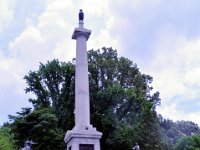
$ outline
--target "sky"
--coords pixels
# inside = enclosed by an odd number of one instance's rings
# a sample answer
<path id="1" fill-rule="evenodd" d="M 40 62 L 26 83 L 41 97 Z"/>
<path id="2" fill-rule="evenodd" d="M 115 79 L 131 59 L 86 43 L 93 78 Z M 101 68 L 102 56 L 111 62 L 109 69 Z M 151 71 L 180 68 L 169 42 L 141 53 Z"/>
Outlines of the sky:
<path id="1" fill-rule="evenodd" d="M 87 43 L 87 49 L 98 49 L 104 47 L 112 47 L 118 51 L 119 56 L 123 56 L 128 58 L 138 65 L 141 72 L 152 76 L 154 80 L 152 84 L 154 91 L 160 91 L 161 105 L 157 109 L 158 113 L 164 117 L 172 120 L 188 120 L 200 124 L 200 40 L 200 8 L 200 0 L 194 0 L 122 0 L 43 0 L 0 0 L 0 125 L 9 120 L 7 115 L 14 115 L 21 110 L 22 107 L 32 107 L 27 98 L 34 96 L 30 94 L 25 94 L 26 83 L 23 78 L 31 70 L 37 70 L 40 62 L 45 63 L 49 60 L 56 59 L 67 62 L 72 60 L 75 56 L 75 41 L 71 39 L 74 28 L 78 26 L 78 10 L 82 8 L 85 14 L 84 26 L 93 31 Z"/>

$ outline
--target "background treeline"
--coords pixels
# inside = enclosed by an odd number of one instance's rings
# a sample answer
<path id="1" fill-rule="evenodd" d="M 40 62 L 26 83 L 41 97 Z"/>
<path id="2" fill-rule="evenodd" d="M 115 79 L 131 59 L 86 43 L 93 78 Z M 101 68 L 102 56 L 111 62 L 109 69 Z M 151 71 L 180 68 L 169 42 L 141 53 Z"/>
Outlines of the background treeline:
<path id="1" fill-rule="evenodd" d="M 156 108 L 161 102 L 159 96 L 159 92 L 152 93 L 153 88 L 151 84 L 153 80 L 151 76 L 141 73 L 137 65 L 127 58 L 122 57 L 118 57 L 117 51 L 110 48 L 103 48 L 100 50 L 92 50 L 88 51 L 90 91 L 91 115 L 91 119 L 92 123 L 97 129 L 103 133 L 101 141 L 101 150 L 131 150 L 135 141 L 139 144 L 142 150 L 168 150 L 175 149 L 179 150 L 200 148 L 200 129 L 197 124 L 189 121 L 180 121 L 174 122 L 164 118 L 156 113 Z M 29 72 L 24 78 L 27 84 L 26 93 L 32 93 L 33 97 L 28 100 L 33 106 L 33 108 L 24 108 L 13 116 L 9 116 L 11 123 L 6 123 L 0 129 L 0 149 L 5 150 L 10 150 L 22 147 L 25 140 L 30 139 L 38 143 L 34 146 L 34 150 L 64 150 L 66 146 L 63 139 L 67 130 L 71 130 L 74 125 L 74 119 L 75 77 L 75 59 L 71 62 L 59 62 L 59 60 L 53 60 L 46 63 L 47 64 L 40 63 L 38 70 Z"/>

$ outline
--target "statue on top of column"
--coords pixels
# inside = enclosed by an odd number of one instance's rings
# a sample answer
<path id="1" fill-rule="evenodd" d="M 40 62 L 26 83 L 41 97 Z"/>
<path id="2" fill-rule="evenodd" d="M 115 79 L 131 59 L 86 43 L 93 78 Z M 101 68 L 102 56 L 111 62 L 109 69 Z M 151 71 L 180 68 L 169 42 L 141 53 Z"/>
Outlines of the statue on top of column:
<path id="1" fill-rule="evenodd" d="M 79 21 L 83 21 L 84 19 L 84 14 L 82 10 L 83 9 L 80 9 L 79 14 Z"/>

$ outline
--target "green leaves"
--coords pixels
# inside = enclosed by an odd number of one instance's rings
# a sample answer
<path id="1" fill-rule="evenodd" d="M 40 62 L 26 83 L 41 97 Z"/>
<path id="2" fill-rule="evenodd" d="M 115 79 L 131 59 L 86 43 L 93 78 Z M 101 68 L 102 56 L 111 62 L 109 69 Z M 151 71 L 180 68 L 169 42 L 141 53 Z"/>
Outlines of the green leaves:
<path id="1" fill-rule="evenodd" d="M 30 92 L 34 94 L 36 97 L 36 99 L 30 99 L 30 102 L 36 107 L 34 108 L 43 107 L 48 107 L 52 105 L 56 108 L 61 98 L 61 96 L 63 96 L 71 94 L 69 90 L 72 87 L 71 82 L 72 84 L 72 79 L 74 76 L 74 66 L 71 62 L 66 63 L 62 63 L 57 60 L 52 60 L 54 61 L 49 61 L 45 64 L 40 63 L 39 70 L 37 71 L 30 71 L 29 74 L 24 77 L 28 86 L 27 86 L 26 90 L 25 88 L 26 93 Z"/>
<path id="2" fill-rule="evenodd" d="M 45 64 L 40 63 L 39 70 L 37 71 L 30 71 L 29 74 L 24 77 L 27 83 L 27 87 L 24 91 L 33 93 L 36 97 L 36 99 L 34 99 L 30 98 L 29 101 L 34 105 L 35 109 L 52 107 L 54 110 L 58 118 L 59 126 L 64 129 L 71 127 L 72 127 L 73 123 L 72 118 L 73 120 L 73 111 L 74 103 L 73 105 L 74 97 L 74 66 L 71 62 L 65 63 L 60 62 L 57 60 L 52 60 L 54 61 L 49 61 Z M 65 118 L 70 118 L 71 120 L 69 121 L 62 119 Z"/>
<path id="3" fill-rule="evenodd" d="M 174 150 L 200 150 L 200 136 L 193 136 L 189 137 L 184 137 L 180 139 L 180 140 L 176 145 Z"/>
<path id="4" fill-rule="evenodd" d="M 11 133 L 10 128 L 6 127 L 1 127 L 0 130 L 0 149 L 3 150 L 13 150 L 17 149 L 14 142 L 13 138 L 13 134 Z"/>
<path id="5" fill-rule="evenodd" d="M 148 124 L 148 117 L 150 114 L 155 121 L 156 119 L 157 115 L 151 115 L 152 113 L 155 114 L 155 110 L 156 106 L 160 103 L 159 94 L 158 92 L 152 94 L 150 93 L 153 88 L 150 85 L 152 81 L 152 76 L 142 74 L 134 63 L 130 60 L 126 58 L 122 57 L 118 57 L 117 52 L 111 48 L 105 48 L 105 47 L 100 50 L 95 51 L 93 50 L 88 51 L 90 79 L 90 94 L 91 102 L 92 122 L 94 126 L 95 126 L 103 132 L 102 143 L 102 148 L 111 150 L 124 149 L 130 149 L 133 145 L 132 141 L 134 137 L 139 136 L 143 134 L 142 129 L 142 124 L 146 123 L 149 128 L 156 131 L 159 127 L 158 120 Z M 150 141 L 157 141 L 159 145 L 159 135 L 158 131 L 153 133 L 145 136 L 152 140 Z M 135 131 L 136 127 L 141 127 L 141 133 Z M 147 140 L 146 140 L 146 144 L 153 144 Z M 144 149 L 143 143 L 139 143 L 143 146 Z M 132 139 L 131 141 L 126 139 Z M 127 143 L 125 139 L 128 141 Z"/>
<path id="6" fill-rule="evenodd" d="M 91 120 L 93 125 L 100 131 L 103 132 L 103 136 L 101 140 L 101 147 L 105 150 L 109 149 L 110 150 L 129 150 L 133 145 L 133 140 L 137 140 L 137 136 L 144 139 L 151 139 L 151 141 L 145 140 L 141 140 L 141 149 L 145 148 L 144 141 L 150 145 L 155 141 L 159 143 L 157 131 L 142 137 L 143 133 L 150 133 L 142 131 L 148 126 L 149 127 L 149 131 L 158 129 L 158 124 L 155 109 L 160 102 L 159 93 L 152 93 L 152 88 L 150 84 L 152 83 L 152 77 L 141 73 L 134 62 L 124 57 L 118 57 L 117 51 L 111 48 L 104 48 L 95 51 L 93 50 L 88 51 L 89 79 Z M 26 138 L 30 138 L 38 143 L 34 149 L 41 149 L 45 145 L 46 149 L 56 149 L 51 145 L 55 145 L 62 147 L 64 133 L 69 130 L 74 126 L 74 118 L 75 78 L 75 62 L 64 63 L 57 60 L 47 61 L 47 64 L 40 63 L 39 69 L 35 71 L 30 71 L 24 78 L 27 84 L 26 93 L 33 93 L 35 97 L 28 100 L 33 104 L 34 108 L 32 112 L 29 108 L 27 108 L 18 113 L 18 116 L 9 116 L 13 119 L 12 130 L 15 134 L 15 137 L 18 145 L 21 145 Z M 149 122 L 148 118 L 150 115 L 153 122 Z M 136 128 L 139 130 L 136 132 Z M 46 144 L 50 147 L 46 147 Z"/>
<path id="7" fill-rule="evenodd" d="M 52 149 L 56 150 L 57 149 L 64 148 L 63 137 L 60 136 L 64 136 L 64 132 L 57 128 L 57 123 L 58 121 L 56 116 L 55 115 L 53 110 L 49 108 L 43 108 L 41 109 L 36 109 L 32 112 L 28 114 L 20 119 L 15 120 L 11 127 L 13 133 L 14 132 L 15 133 L 15 137 L 17 145 L 22 146 L 23 146 L 23 142 L 28 139 L 34 140 L 38 144 L 33 148 L 36 150 L 48 150 Z M 46 148 L 45 143 L 51 143 Z"/>
<path id="8" fill-rule="evenodd" d="M 199 135 L 200 133 L 200 129 L 198 125 L 190 121 L 180 121 L 174 122 L 171 120 L 167 119 L 163 119 L 162 116 L 159 116 L 159 120 L 161 128 L 162 136 L 165 141 L 164 141 L 168 149 L 172 149 L 175 145 L 176 144 L 177 146 L 177 142 L 179 146 L 183 145 L 184 144 L 179 144 L 180 142 L 179 140 L 182 138 L 193 136 Z"/>

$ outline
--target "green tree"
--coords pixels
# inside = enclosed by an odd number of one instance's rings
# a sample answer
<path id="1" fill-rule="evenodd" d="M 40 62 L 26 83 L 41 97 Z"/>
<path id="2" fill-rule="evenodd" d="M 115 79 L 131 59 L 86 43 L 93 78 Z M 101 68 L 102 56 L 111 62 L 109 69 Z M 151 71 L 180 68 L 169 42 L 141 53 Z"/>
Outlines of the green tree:
<path id="1" fill-rule="evenodd" d="M 179 121 L 175 122 L 175 124 L 176 126 L 182 134 L 184 136 L 199 135 L 200 135 L 200 130 L 199 126 L 195 123 L 190 121 Z"/>
<path id="2" fill-rule="evenodd" d="M 36 97 L 35 99 L 31 98 L 29 100 L 33 105 L 35 109 L 40 108 L 46 108 L 51 107 L 54 111 L 58 120 L 58 124 L 59 128 L 66 130 L 73 127 L 74 123 L 73 121 L 74 119 L 73 113 L 72 113 L 74 109 L 74 76 L 74 64 L 70 62 L 66 63 L 62 62 L 60 62 L 57 60 L 52 60 L 54 61 L 49 61 L 45 64 L 40 63 L 39 70 L 37 71 L 30 71 L 29 74 L 24 77 L 24 80 L 25 78 L 27 84 L 27 88 L 25 89 L 26 93 L 30 92 L 34 94 Z"/>
<path id="3" fill-rule="evenodd" d="M 12 130 L 15 134 L 14 133 L 14 138 L 16 143 L 19 147 L 23 147 L 25 141 L 28 140 L 32 140 L 38 144 L 34 145 L 34 150 L 50 150 L 64 149 L 65 146 L 63 142 L 64 133 L 62 130 L 58 129 L 57 125 L 58 121 L 56 116 L 54 112 L 51 108 L 40 108 L 28 113 L 29 114 L 24 114 L 24 110 L 28 110 L 27 109 L 23 109 L 21 113 L 17 113 L 22 115 L 20 116 L 10 116 L 11 119 L 13 119 Z"/>
<path id="4" fill-rule="evenodd" d="M 93 123 L 99 130 L 103 132 L 102 143 L 102 149 L 116 150 L 125 149 L 131 149 L 133 143 L 136 139 L 137 135 L 135 131 L 137 127 L 143 127 L 140 125 L 149 120 L 144 118 L 148 118 L 146 114 L 156 114 L 155 110 L 156 106 L 160 104 L 159 93 L 150 94 L 151 90 L 153 89 L 150 85 L 152 81 L 152 77 L 148 75 L 142 74 L 134 63 L 130 60 L 126 58 L 122 57 L 118 57 L 117 52 L 111 48 L 104 48 L 96 51 L 92 50 L 88 52 L 89 60 L 90 82 L 91 101 L 92 107 L 92 119 Z M 160 144 L 158 135 L 148 134 L 147 136 L 159 145 Z M 149 128 L 153 127 L 155 131 L 159 130 L 159 126 L 155 125 L 154 127 L 152 124 Z M 140 143 L 141 148 L 144 149 L 144 143 Z M 146 144 L 148 144 L 149 140 L 145 140 Z M 151 116 L 156 118 L 156 115 Z"/>
<path id="5" fill-rule="evenodd" d="M 166 145 L 168 150 L 172 150 L 177 142 L 183 137 L 195 135 L 200 135 L 200 129 L 198 125 L 190 121 L 180 121 L 174 122 L 172 121 L 173 120 L 165 119 L 161 116 L 159 116 L 159 120 L 161 129 L 162 136 Z"/>
<path id="6" fill-rule="evenodd" d="M 174 149 L 177 150 L 200 150 L 200 136 L 191 136 L 189 137 L 185 137 L 181 138 L 177 144 L 176 144 Z"/>
<path id="7" fill-rule="evenodd" d="M 11 129 L 8 127 L 1 127 L 0 130 L 0 150 L 16 150 L 16 148 L 13 138 L 13 134 L 11 133 Z"/>
<path id="8" fill-rule="evenodd" d="M 141 119 L 141 123 L 140 121 L 138 125 L 135 129 L 136 136 L 134 137 L 136 142 L 137 140 L 140 145 L 141 149 L 150 150 L 148 149 L 159 150 L 166 150 L 167 148 L 167 146 L 164 140 L 159 123 L 156 112 L 146 113 Z"/>
<path id="9" fill-rule="evenodd" d="M 89 73 L 91 110 L 91 117 L 92 123 L 99 131 L 103 132 L 103 136 L 101 140 L 101 147 L 105 150 L 111 150 L 132 149 L 133 143 L 138 141 L 142 149 L 153 149 L 161 146 L 159 133 L 160 129 L 158 125 L 157 116 L 155 109 L 160 103 L 159 93 L 157 92 L 152 94 L 152 89 L 151 84 L 153 79 L 148 75 L 142 74 L 136 64 L 124 57 L 118 57 L 117 51 L 110 48 L 103 48 L 100 50 L 92 50 L 88 51 Z M 26 92 L 34 93 L 35 97 L 28 100 L 34 105 L 34 110 L 32 111 L 24 109 L 18 116 L 11 116 L 11 119 L 13 119 L 12 130 L 15 134 L 15 138 L 18 139 L 18 145 L 22 143 L 27 138 L 31 138 L 40 144 L 36 146 L 39 150 L 39 145 L 49 144 L 48 145 L 55 144 L 47 142 L 54 137 L 54 133 L 58 133 L 58 137 L 65 136 L 62 134 L 74 127 L 74 101 L 75 95 L 74 91 L 75 60 L 67 63 L 59 62 L 58 60 L 49 61 L 45 64 L 40 63 L 38 71 L 31 71 L 24 78 L 27 84 Z M 51 130 L 47 131 L 44 128 L 49 125 Z M 41 137 L 41 130 L 46 132 L 44 132 L 45 137 Z M 145 132 L 148 126 L 148 132 Z"/>

